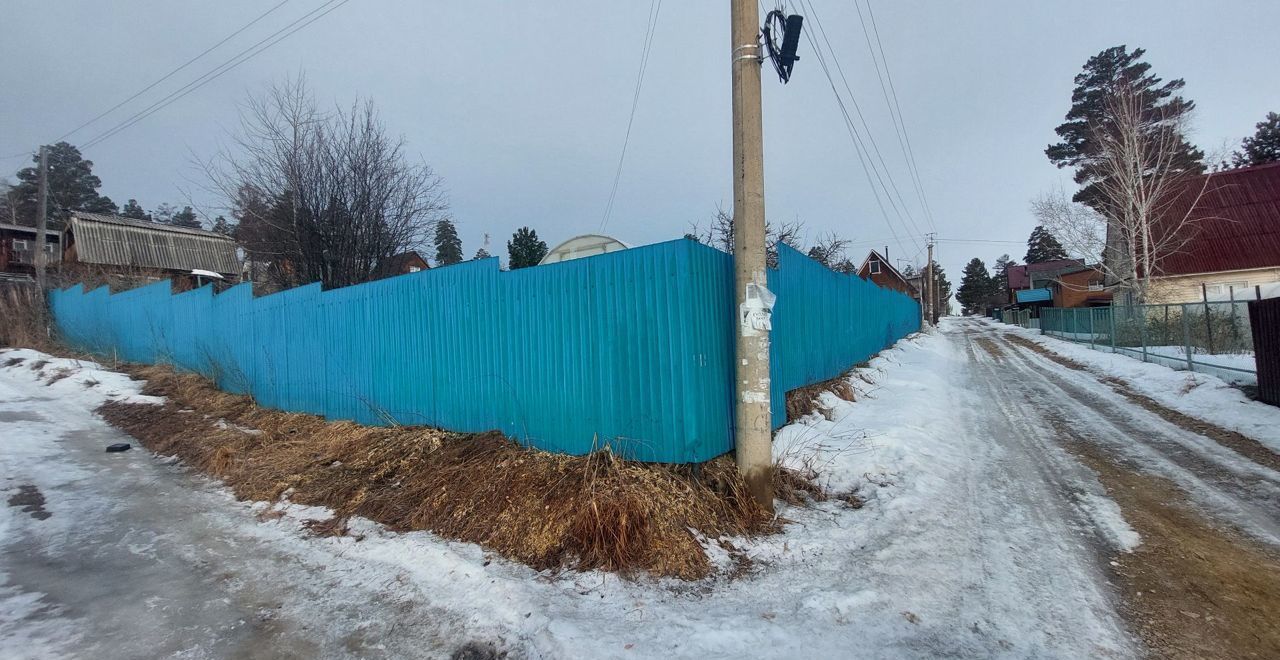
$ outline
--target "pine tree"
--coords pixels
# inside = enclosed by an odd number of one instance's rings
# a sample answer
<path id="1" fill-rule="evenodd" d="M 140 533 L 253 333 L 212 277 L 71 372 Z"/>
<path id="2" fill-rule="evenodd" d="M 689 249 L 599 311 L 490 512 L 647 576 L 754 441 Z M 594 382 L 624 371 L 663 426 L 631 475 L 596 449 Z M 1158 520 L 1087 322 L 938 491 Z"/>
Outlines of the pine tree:
<path id="1" fill-rule="evenodd" d="M 513 234 L 513 238 L 507 244 L 509 256 L 508 267 L 513 270 L 537 265 L 548 252 L 548 247 L 546 243 L 538 239 L 536 232 L 527 227 L 522 227 Z"/>
<path id="2" fill-rule="evenodd" d="M 1007 288 L 1007 278 L 1009 268 L 1017 265 L 1017 261 L 1013 259 L 1007 254 L 1003 254 L 996 260 L 993 275 L 993 291 L 998 292 Z"/>
<path id="3" fill-rule="evenodd" d="M 1037 226 L 1033 230 L 1028 240 L 1028 250 L 1024 259 L 1027 264 L 1039 263 L 1067 258 L 1066 251 L 1057 239 L 1043 226 Z"/>
<path id="4" fill-rule="evenodd" d="M 992 294 L 992 278 L 984 262 L 980 259 L 975 257 L 968 262 L 964 269 L 961 283 L 956 296 L 962 307 L 962 314 L 969 314 L 981 309 Z"/>
<path id="5" fill-rule="evenodd" d="M 93 162 L 83 158 L 79 150 L 69 143 L 61 142 L 47 147 L 48 182 L 47 220 L 64 221 L 70 211 L 82 211 L 100 213 L 115 213 L 118 207 L 107 197 L 99 195 L 97 189 L 101 187 L 101 180 L 92 173 Z M 35 166 L 22 169 L 17 174 L 20 183 L 14 187 L 13 194 L 18 217 L 22 222 L 35 226 L 38 207 L 39 173 L 39 153 L 32 156 Z"/>
<path id="6" fill-rule="evenodd" d="M 142 220 L 151 220 L 150 216 L 145 212 L 135 199 L 129 199 L 127 203 L 121 208 L 119 214 L 124 217 Z"/>
<path id="7" fill-rule="evenodd" d="M 1075 167 L 1074 180 L 1083 187 L 1074 196 L 1075 201 L 1086 204 L 1106 215 L 1105 200 L 1100 183 L 1103 179 L 1101 146 L 1094 137 L 1094 127 L 1111 125 L 1108 106 L 1118 87 L 1128 86 L 1142 102 L 1146 115 L 1163 117 L 1166 121 L 1151 123 L 1150 132 L 1167 130 L 1168 121 L 1192 111 L 1196 105 L 1176 94 L 1186 85 L 1181 78 L 1163 84 L 1161 79 L 1150 73 L 1151 65 L 1141 60 L 1146 50 L 1137 47 L 1130 53 L 1125 45 L 1107 49 L 1090 58 L 1075 79 L 1076 86 L 1072 96 L 1073 103 L 1065 121 L 1055 129 L 1063 142 L 1046 147 L 1045 153 L 1058 168 Z M 1174 158 L 1176 171 L 1204 172 L 1203 153 L 1178 135 L 1178 152 Z"/>
<path id="8" fill-rule="evenodd" d="M 435 259 L 438 266 L 448 265 L 458 263 L 463 260 L 462 244 L 454 225 L 448 218 L 438 221 L 435 228 L 434 241 L 436 252 Z"/>
<path id="9" fill-rule="evenodd" d="M 1246 138 L 1242 141 L 1241 149 L 1233 154 L 1233 167 L 1240 167 L 1251 166 L 1280 161 L 1280 113 L 1269 112 L 1265 120 L 1256 124 L 1256 132 L 1254 136 Z"/>
<path id="10" fill-rule="evenodd" d="M 169 224 L 173 226 L 188 228 L 199 229 L 203 226 L 190 206 L 186 206 L 180 211 L 172 215 L 169 220 Z"/>
<path id="11" fill-rule="evenodd" d="M 175 206 L 165 203 L 160 203 L 150 214 L 152 221 L 163 224 L 170 224 L 174 215 L 178 212 Z"/>
<path id="12" fill-rule="evenodd" d="M 215 218 L 212 227 L 212 231 L 227 236 L 232 236 L 234 233 L 235 227 L 228 222 L 224 216 L 220 215 Z"/>

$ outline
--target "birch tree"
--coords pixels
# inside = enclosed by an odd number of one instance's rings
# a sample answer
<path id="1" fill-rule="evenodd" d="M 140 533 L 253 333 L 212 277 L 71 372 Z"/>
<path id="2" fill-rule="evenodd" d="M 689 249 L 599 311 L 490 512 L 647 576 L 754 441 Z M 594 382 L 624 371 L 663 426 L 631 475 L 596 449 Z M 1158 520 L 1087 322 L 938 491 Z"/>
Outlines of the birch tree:
<path id="1" fill-rule="evenodd" d="M 1067 200 L 1063 193 L 1045 195 L 1034 201 L 1031 208 L 1037 219 L 1054 233 L 1072 253 L 1100 264 L 1108 283 L 1129 294 L 1134 302 L 1143 303 L 1150 298 L 1153 280 L 1163 274 L 1163 260 L 1182 251 L 1193 238 L 1200 218 L 1195 210 L 1210 184 L 1211 175 L 1201 175 L 1197 169 L 1186 167 L 1185 136 L 1189 115 L 1184 108 L 1156 105 L 1143 98 L 1143 91 L 1122 81 L 1108 90 L 1103 117 L 1090 122 L 1089 138 L 1096 148 L 1091 165 L 1095 174 L 1089 206 Z"/>

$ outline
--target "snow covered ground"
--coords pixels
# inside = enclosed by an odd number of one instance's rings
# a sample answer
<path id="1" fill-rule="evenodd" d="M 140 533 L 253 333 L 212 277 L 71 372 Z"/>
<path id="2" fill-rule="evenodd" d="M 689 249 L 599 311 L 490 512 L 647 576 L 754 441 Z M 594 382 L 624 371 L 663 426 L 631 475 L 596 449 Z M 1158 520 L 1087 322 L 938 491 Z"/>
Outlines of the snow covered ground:
<path id="1" fill-rule="evenodd" d="M 129 440 L 90 412 L 108 398 L 145 402 L 134 381 L 90 363 L 50 358 L 28 351 L 0 351 L 0 380 L 0 482 L 11 505 L 0 514 L 0 651 L 21 657 L 226 657 L 253 652 L 286 657 L 445 657 L 467 644 L 507 651 L 513 657 L 1099 657 L 1127 657 L 1141 653 L 1119 618 L 1105 562 L 1143 542 L 1092 474 L 1061 447 L 1061 429 L 1131 458 L 1184 485 L 1204 508 L 1274 544 L 1280 537 L 1280 476 L 1128 403 L 1089 374 L 1072 371 L 1000 339 L 1003 333 L 1020 333 L 1105 374 L 1114 375 L 1165 405 L 1239 431 L 1277 448 L 1280 411 L 1248 400 L 1216 379 L 1147 364 L 1001 325 L 946 319 L 937 333 L 905 339 L 850 379 L 860 398 L 855 404 L 824 394 L 823 412 L 779 430 L 774 447 L 779 460 L 816 468 L 833 491 L 856 491 L 867 503 L 857 511 L 836 502 L 779 511 L 792 522 L 780 536 L 734 541 L 753 560 L 748 570 L 690 583 L 668 580 L 627 581 L 605 573 L 543 574 L 464 544 L 422 533 L 394 534 L 366 521 L 353 522 L 353 537 L 311 538 L 301 523 L 328 513 L 287 503 L 238 503 L 219 485 L 142 450 L 107 455 L 104 445 Z"/>
<path id="2" fill-rule="evenodd" d="M 1118 378 L 1136 391 L 1150 397 L 1163 405 L 1252 438 L 1280 453 L 1280 408 L 1250 400 L 1242 391 L 1213 375 L 1176 370 L 1158 364 L 1146 363 L 1123 354 L 1114 354 L 1092 350 L 1085 346 L 1043 335 L 1037 332 L 983 320 L 984 324 L 1004 331 L 1015 332 L 1081 364 L 1098 373 Z"/>
<path id="3" fill-rule="evenodd" d="M 816 466 L 834 490 L 855 490 L 868 501 L 859 511 L 837 502 L 780 510 L 792 523 L 777 537 L 733 541 L 751 556 L 751 569 L 691 583 L 668 580 L 627 581 L 601 572 L 548 575 L 428 533 L 395 534 L 356 520 L 350 538 L 310 538 L 300 524 L 326 513 L 283 503 L 236 503 L 223 488 L 145 450 L 106 455 L 103 445 L 127 439 L 90 413 L 106 397 L 137 397 L 136 384 L 89 364 L 52 361 L 41 373 L 68 367 L 72 374 L 47 387 L 28 366 L 39 355 L 2 351 L 0 361 L 24 356 L 24 364 L 0 369 L 0 465 L 6 497 L 30 485 L 45 496 L 43 520 L 15 506 L 0 513 L 3 584 L 0 597 L 0 649 L 22 649 L 31 657 L 100 657 L 104 655 L 223 657 L 251 648 L 309 657 L 445 657 L 464 644 L 491 645 L 516 657 L 569 658 L 628 657 L 1126 657 L 1138 654 L 1117 613 L 1104 571 L 1105 558 L 1141 543 L 1091 473 L 1046 443 L 1046 430 L 1008 422 L 1016 412 L 993 372 L 974 369 L 975 354 L 962 329 L 948 319 L 937 334 L 913 337 L 877 358 L 853 382 L 862 395 L 855 405 L 829 397 L 826 412 L 780 430 L 775 447 L 782 459 Z"/>
<path id="4" fill-rule="evenodd" d="M 1257 385 L 1255 356 L 1251 353 L 1226 353 L 1210 354 L 1202 349 L 1193 347 L 1192 357 L 1193 371 L 1214 376 L 1230 384 L 1245 385 Z M 1068 340 L 1097 351 L 1112 352 L 1139 360 L 1143 359 L 1144 353 L 1142 347 L 1110 347 L 1107 335 L 1092 336 L 1088 333 L 1067 333 L 1055 331 L 1045 336 L 1060 340 Z M 1177 370 L 1186 370 L 1186 349 L 1180 345 L 1164 346 L 1147 346 L 1146 351 L 1146 361 Z"/>

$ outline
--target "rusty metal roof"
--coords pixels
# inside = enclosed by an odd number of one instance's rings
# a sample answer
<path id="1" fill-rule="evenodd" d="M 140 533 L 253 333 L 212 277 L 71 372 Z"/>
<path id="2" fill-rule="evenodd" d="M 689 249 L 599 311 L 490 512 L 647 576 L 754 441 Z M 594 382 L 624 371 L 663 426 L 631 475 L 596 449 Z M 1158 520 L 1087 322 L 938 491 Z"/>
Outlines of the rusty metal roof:
<path id="1" fill-rule="evenodd" d="M 1084 267 L 1084 261 L 1080 259 L 1060 259 L 1036 263 L 1010 266 L 1006 272 L 1008 289 L 1012 290 L 1027 289 L 1032 285 L 1032 279 L 1034 275 L 1040 275 L 1042 279 L 1056 275 L 1058 270 L 1064 272 Z"/>
<path id="2" fill-rule="evenodd" d="M 73 237 L 77 261 L 86 263 L 186 271 L 201 269 L 234 276 L 240 269 L 235 242 L 230 238 L 214 232 L 167 225 L 117 216 L 78 212 L 74 212 L 65 231 Z"/>
<path id="3" fill-rule="evenodd" d="M 1161 275 L 1181 275 L 1257 268 L 1280 267 L 1280 162 L 1211 174 L 1197 203 L 1195 197 L 1200 194 L 1202 178 L 1192 185 L 1170 206 L 1168 217 L 1183 218 L 1194 203 L 1195 230 L 1188 244 L 1177 253 L 1165 257 L 1160 264 Z"/>

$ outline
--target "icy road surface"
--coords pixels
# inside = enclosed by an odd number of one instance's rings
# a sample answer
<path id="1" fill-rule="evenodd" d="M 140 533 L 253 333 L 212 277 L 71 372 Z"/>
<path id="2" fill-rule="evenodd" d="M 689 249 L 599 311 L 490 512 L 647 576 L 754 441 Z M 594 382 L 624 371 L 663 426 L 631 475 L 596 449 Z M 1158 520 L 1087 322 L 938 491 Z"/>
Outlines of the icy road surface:
<path id="1" fill-rule="evenodd" d="M 39 354 L 0 351 L 0 364 L 17 355 L 27 362 L 0 369 L 0 484 L 10 505 L 0 508 L 0 657 L 447 657 L 465 645 L 481 654 L 491 646 L 513 658 L 970 657 L 1136 657 L 1144 652 L 1117 613 L 1119 594 L 1108 580 L 1107 561 L 1142 542 L 1091 471 L 1060 446 L 1065 433 L 1096 443 L 1184 483 L 1204 510 L 1268 540 L 1276 535 L 1277 476 L 1106 393 L 1106 386 L 1003 339 L 1005 330 L 978 322 L 946 320 L 936 334 L 904 340 L 850 380 L 860 396 L 854 404 L 823 395 L 826 412 L 783 428 L 774 443 L 780 459 L 815 465 L 834 490 L 856 489 L 867 503 L 856 511 L 833 501 L 809 509 L 781 508 L 791 522 L 782 536 L 733 541 L 751 556 L 750 570 L 697 582 L 626 580 L 599 573 L 540 574 L 467 544 L 447 542 L 427 533 L 391 534 L 360 520 L 351 525 L 364 538 L 309 538 L 299 523 L 324 511 L 235 502 L 223 488 L 143 449 L 106 455 L 106 444 L 129 440 L 90 413 L 104 398 L 137 397 L 137 385 L 93 365 L 54 361 L 40 373 L 66 368 L 70 375 L 47 386 L 29 366 Z M 712 545 L 714 560 L 732 563 Z"/>

